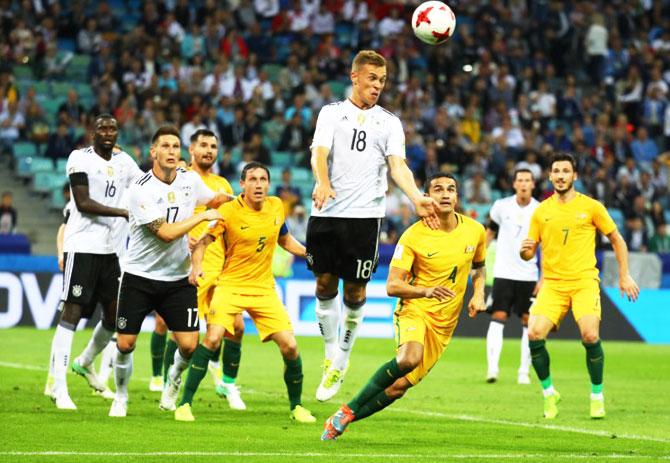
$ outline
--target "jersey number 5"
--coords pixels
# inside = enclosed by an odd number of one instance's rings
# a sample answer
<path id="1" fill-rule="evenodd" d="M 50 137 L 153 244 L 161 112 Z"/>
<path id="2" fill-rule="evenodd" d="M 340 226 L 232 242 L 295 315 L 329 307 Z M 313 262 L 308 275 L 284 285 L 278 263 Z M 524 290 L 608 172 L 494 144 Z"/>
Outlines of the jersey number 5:
<path id="1" fill-rule="evenodd" d="M 366 132 L 363 130 L 353 129 L 353 134 L 350 149 L 352 150 L 356 150 L 360 152 L 364 151 L 366 148 Z"/>
<path id="2" fill-rule="evenodd" d="M 258 241 L 257 245 L 256 252 L 261 252 L 264 248 L 266 243 L 267 237 L 261 236 Z"/>

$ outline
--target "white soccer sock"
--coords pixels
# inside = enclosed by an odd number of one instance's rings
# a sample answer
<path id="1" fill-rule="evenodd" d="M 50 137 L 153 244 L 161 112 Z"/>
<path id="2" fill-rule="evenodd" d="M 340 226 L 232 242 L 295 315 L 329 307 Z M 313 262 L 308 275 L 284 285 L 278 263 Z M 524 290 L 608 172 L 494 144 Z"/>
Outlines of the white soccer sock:
<path id="1" fill-rule="evenodd" d="M 489 325 L 486 338 L 487 348 L 487 361 L 488 373 L 495 374 L 497 375 L 499 371 L 499 361 L 502 349 L 503 341 L 503 337 L 504 323 L 492 320 Z"/>
<path id="2" fill-rule="evenodd" d="M 522 332 L 521 343 L 520 366 L 518 372 L 519 375 L 528 375 L 531 362 L 531 357 L 529 345 L 528 334 L 528 329 L 525 325 Z"/>
<path id="3" fill-rule="evenodd" d="M 56 328 L 52 344 L 53 346 L 53 372 L 55 380 L 54 385 L 54 391 L 58 391 L 62 390 L 67 392 L 66 374 L 70 359 L 72 343 L 74 334 L 74 329 L 59 324 Z"/>
<path id="4" fill-rule="evenodd" d="M 88 368 L 92 363 L 94 359 L 108 344 L 114 333 L 115 332 L 104 327 L 101 320 L 95 327 L 91 338 L 83 351 L 78 358 L 81 366 Z"/>
<path id="5" fill-rule="evenodd" d="M 174 356 L 174 362 L 169 371 L 169 377 L 170 381 L 175 382 L 180 378 L 182 374 L 188 367 L 189 363 L 189 359 L 183 358 L 181 354 L 179 349 L 176 349 Z"/>
<path id="6" fill-rule="evenodd" d="M 128 400 L 128 386 L 133 370 L 133 354 L 132 352 L 125 354 L 117 350 L 114 369 L 115 373 L 116 399 Z"/>
<path id="7" fill-rule="evenodd" d="M 348 360 L 352 351 L 358 329 L 364 318 L 364 307 L 362 304 L 357 308 L 351 308 L 345 302 L 344 309 L 343 325 L 340 330 L 339 347 L 338 353 L 333 362 L 333 369 L 343 370 L 346 366 Z"/>
<path id="8" fill-rule="evenodd" d="M 106 347 L 103 349 L 101 357 L 101 364 L 99 369 L 98 376 L 99 381 L 103 384 L 107 384 L 110 375 L 114 368 L 115 361 L 117 349 L 116 348 L 116 339 L 112 337 Z"/>
<path id="9" fill-rule="evenodd" d="M 324 300 L 317 298 L 316 315 L 325 346 L 325 358 L 332 360 L 334 359 L 338 350 L 338 329 L 340 314 L 340 303 L 338 295 L 330 299 Z"/>

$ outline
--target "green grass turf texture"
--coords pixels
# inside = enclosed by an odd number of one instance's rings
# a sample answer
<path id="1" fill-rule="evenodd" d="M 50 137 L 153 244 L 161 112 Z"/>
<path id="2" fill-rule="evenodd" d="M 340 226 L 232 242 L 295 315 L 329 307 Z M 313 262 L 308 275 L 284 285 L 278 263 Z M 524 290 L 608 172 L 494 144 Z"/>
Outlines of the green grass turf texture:
<path id="1" fill-rule="evenodd" d="M 352 426 L 336 442 L 319 441 L 324 420 L 357 392 L 379 365 L 394 356 L 393 340 L 358 339 L 346 380 L 339 394 L 328 403 L 318 403 L 313 396 L 321 376 L 322 342 L 319 338 L 298 338 L 305 372 L 303 404 L 317 416 L 317 424 L 301 425 L 291 422 L 282 377 L 283 365 L 275 344 L 262 344 L 254 334 L 244 338 L 239 382 L 248 411 L 230 411 L 225 400 L 216 397 L 210 376 L 205 378 L 194 402 L 195 423 L 174 422 L 172 413 L 158 410 L 159 394 L 147 391 L 150 372 L 149 333 L 141 333 L 136 351 L 128 414 L 126 419 L 108 418 L 110 402 L 92 394 L 82 378 L 68 373 L 69 391 L 79 410 L 59 411 L 43 393 L 52 331 L 18 328 L 0 331 L 0 417 L 4 428 L 0 442 L 0 462 L 158 462 L 383 461 L 670 461 L 670 346 L 655 346 L 639 343 L 605 342 L 606 361 L 605 380 L 607 418 L 597 421 L 589 419 L 589 385 L 584 350 L 579 341 L 548 341 L 554 384 L 563 396 L 558 419 L 550 421 L 542 419 L 542 395 L 535 375 L 530 386 L 516 385 L 519 339 L 506 339 L 502 355 L 500 380 L 494 384 L 485 384 L 485 340 L 456 337 L 428 377 L 393 406 Z M 92 331 L 76 333 L 72 356 L 79 355 Z M 15 452 L 67 452 L 63 454 L 21 454 Z"/>

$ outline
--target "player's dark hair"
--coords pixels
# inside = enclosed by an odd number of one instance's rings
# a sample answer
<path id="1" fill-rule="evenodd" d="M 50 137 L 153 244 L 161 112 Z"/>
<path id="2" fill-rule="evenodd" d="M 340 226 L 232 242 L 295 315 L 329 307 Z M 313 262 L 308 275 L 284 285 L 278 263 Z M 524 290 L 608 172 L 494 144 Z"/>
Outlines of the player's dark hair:
<path id="1" fill-rule="evenodd" d="M 246 180 L 246 175 L 248 171 L 259 168 L 265 170 L 265 173 L 266 171 L 268 177 L 268 181 L 272 180 L 271 179 L 270 171 L 269 171 L 268 167 L 261 163 L 259 162 L 254 161 L 247 163 L 243 168 L 241 172 L 241 180 L 244 181 Z"/>
<path id="2" fill-rule="evenodd" d="M 566 161 L 570 162 L 575 173 L 577 170 L 577 166 L 575 158 L 572 154 L 564 151 L 559 151 L 554 154 L 550 159 L 549 166 L 551 170 L 555 162 Z"/>
<path id="3" fill-rule="evenodd" d="M 519 168 L 514 171 L 513 177 L 513 181 L 516 181 L 518 173 L 527 173 L 531 174 L 531 178 L 535 181 L 534 176 L 531 170 L 527 168 Z"/>
<path id="4" fill-rule="evenodd" d="M 152 137 L 151 142 L 153 146 L 156 142 L 161 136 L 168 135 L 173 135 L 180 139 L 180 133 L 177 127 L 173 125 L 164 125 L 157 129 L 157 130 Z"/>
<path id="5" fill-rule="evenodd" d="M 213 137 L 217 139 L 218 142 L 218 138 L 214 132 L 208 129 L 198 129 L 191 135 L 190 140 L 191 143 L 195 143 L 200 136 L 207 137 Z"/>
<path id="6" fill-rule="evenodd" d="M 446 172 L 438 172 L 430 175 L 426 180 L 424 186 L 426 193 L 429 191 L 432 181 L 441 178 L 448 178 L 453 180 L 456 186 L 457 190 L 459 186 L 458 181 L 454 175 L 450 173 Z"/>

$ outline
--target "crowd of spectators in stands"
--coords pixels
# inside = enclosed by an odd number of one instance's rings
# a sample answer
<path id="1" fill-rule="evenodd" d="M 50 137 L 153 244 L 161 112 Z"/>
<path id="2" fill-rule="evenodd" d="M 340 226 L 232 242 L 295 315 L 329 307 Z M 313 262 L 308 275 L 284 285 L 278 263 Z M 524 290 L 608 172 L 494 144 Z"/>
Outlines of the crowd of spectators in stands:
<path id="1" fill-rule="evenodd" d="M 121 144 L 142 162 L 151 133 L 166 121 L 180 125 L 184 146 L 195 129 L 206 126 L 218 134 L 223 147 L 218 172 L 232 178 L 239 170 L 237 151 L 243 163 L 254 159 L 272 165 L 274 151 L 292 152 L 292 166 L 309 167 L 309 145 L 319 108 L 338 99 L 338 88 L 347 89 L 351 58 L 359 49 L 374 48 L 388 58 L 388 80 L 380 104 L 401 117 L 406 133 L 407 160 L 420 183 L 434 171 L 449 170 L 459 175 L 463 205 L 488 205 L 499 196 L 511 194 L 510 174 L 520 166 L 531 168 L 537 179 L 537 198 L 551 194 L 546 172 L 546 160 L 556 149 L 574 152 L 579 160 L 578 189 L 623 212 L 627 242 L 633 251 L 669 251 L 664 211 L 668 209 L 668 175 L 670 139 L 670 2 L 658 0 L 624 1 L 529 1 L 523 0 L 449 1 L 458 18 L 458 32 L 449 44 L 430 48 L 414 38 L 408 19 L 416 3 L 360 0 L 187 0 L 95 2 L 0 1 L 0 62 L 0 143 L 6 150 L 19 137 L 42 143 L 46 155 L 55 159 L 67 156 L 73 146 L 90 143 L 84 130 L 94 113 L 112 112 L 121 124 Z M 76 54 L 91 55 L 87 79 L 94 89 L 95 100 L 86 107 L 73 89 L 59 109 L 56 126 L 47 127 L 35 92 L 18 93 L 11 65 L 30 64 L 41 79 L 59 79 L 72 56 L 55 49 L 61 39 L 73 40 Z M 385 239 L 392 243 L 413 219 L 410 205 L 391 187 Z M 293 208 L 305 204 L 305 195 L 282 182 L 279 192 Z"/>

